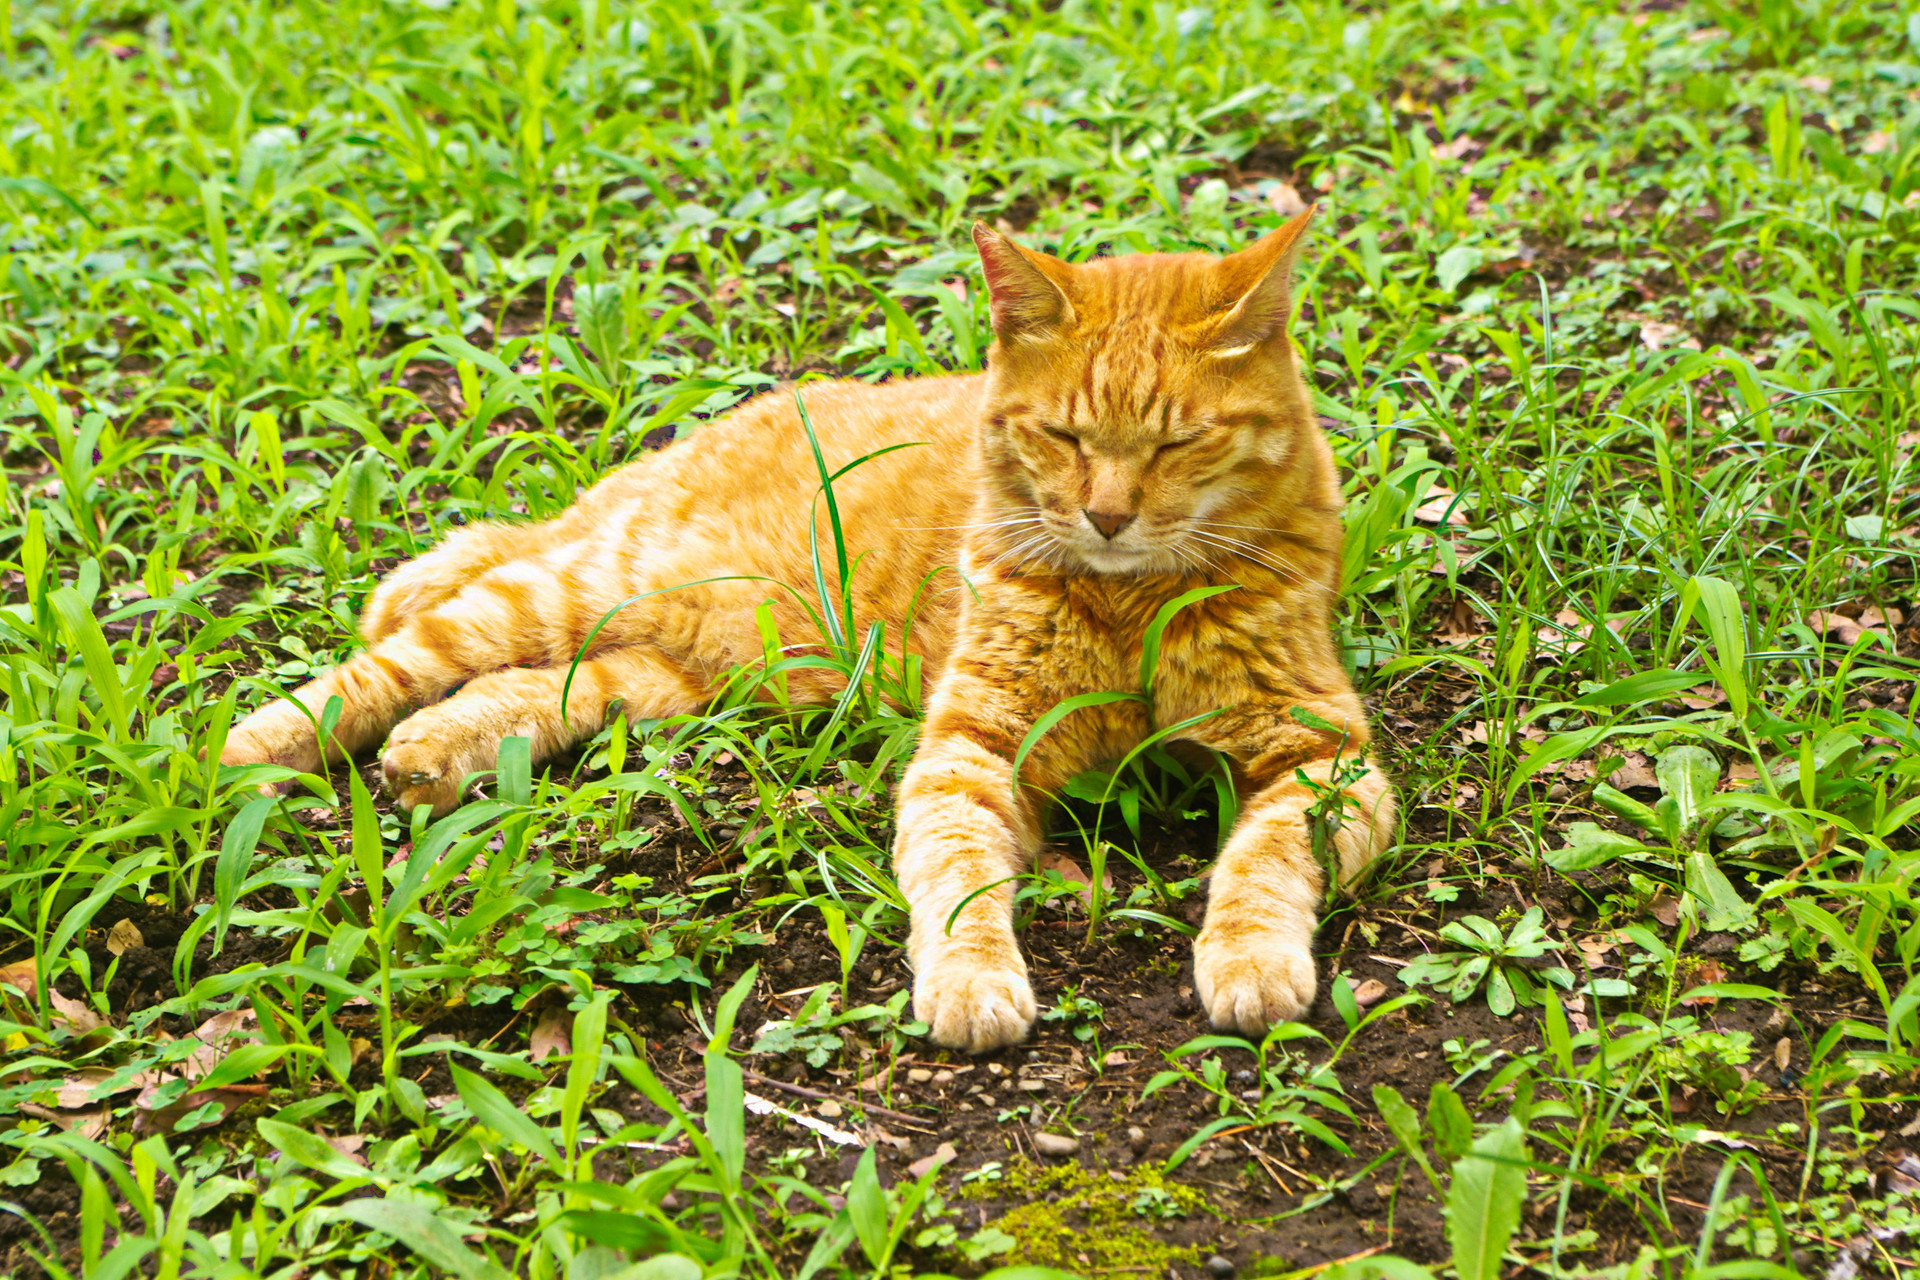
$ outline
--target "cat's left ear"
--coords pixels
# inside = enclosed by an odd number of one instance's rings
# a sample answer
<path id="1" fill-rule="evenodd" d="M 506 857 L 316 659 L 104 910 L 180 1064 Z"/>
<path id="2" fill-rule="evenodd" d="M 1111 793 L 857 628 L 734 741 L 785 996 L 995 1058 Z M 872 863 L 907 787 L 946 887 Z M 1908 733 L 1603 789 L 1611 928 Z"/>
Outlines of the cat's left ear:
<path id="1" fill-rule="evenodd" d="M 1247 248 L 1220 260 L 1216 268 L 1222 279 L 1221 294 L 1235 301 L 1214 324 L 1203 345 L 1213 354 L 1228 356 L 1244 354 L 1284 332 L 1291 316 L 1293 270 L 1307 228 L 1318 206 L 1312 206 Z"/>

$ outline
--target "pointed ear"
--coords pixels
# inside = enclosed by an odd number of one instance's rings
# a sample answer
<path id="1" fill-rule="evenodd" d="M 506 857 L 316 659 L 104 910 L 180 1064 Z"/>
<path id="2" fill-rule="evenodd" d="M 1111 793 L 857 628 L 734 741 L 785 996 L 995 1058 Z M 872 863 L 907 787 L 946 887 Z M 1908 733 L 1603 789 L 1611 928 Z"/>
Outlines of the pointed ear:
<path id="1" fill-rule="evenodd" d="M 1072 268 L 1056 258 L 1026 248 L 982 222 L 975 222 L 971 232 L 979 252 L 991 301 L 991 324 L 998 338 L 1007 342 L 1042 336 L 1047 332 L 1068 328 L 1074 321 L 1074 311 L 1065 289 Z"/>
<path id="2" fill-rule="evenodd" d="M 1243 354 L 1284 332 L 1291 316 L 1293 271 L 1304 233 L 1318 206 L 1312 206 L 1247 248 L 1220 261 L 1217 266 L 1225 296 L 1235 300 L 1214 326 L 1203 346 L 1213 354 L 1227 356 Z"/>

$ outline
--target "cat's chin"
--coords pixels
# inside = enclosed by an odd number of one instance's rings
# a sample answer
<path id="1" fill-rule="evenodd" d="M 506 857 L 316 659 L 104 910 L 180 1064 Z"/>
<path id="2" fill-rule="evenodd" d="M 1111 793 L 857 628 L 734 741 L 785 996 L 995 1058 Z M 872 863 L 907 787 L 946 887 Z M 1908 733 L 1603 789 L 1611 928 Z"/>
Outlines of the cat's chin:
<path id="1" fill-rule="evenodd" d="M 1154 550 L 1127 550 L 1111 548 L 1076 549 L 1073 553 L 1083 567 L 1094 573 L 1106 576 L 1142 576 L 1167 572 L 1173 565 L 1172 557 Z"/>

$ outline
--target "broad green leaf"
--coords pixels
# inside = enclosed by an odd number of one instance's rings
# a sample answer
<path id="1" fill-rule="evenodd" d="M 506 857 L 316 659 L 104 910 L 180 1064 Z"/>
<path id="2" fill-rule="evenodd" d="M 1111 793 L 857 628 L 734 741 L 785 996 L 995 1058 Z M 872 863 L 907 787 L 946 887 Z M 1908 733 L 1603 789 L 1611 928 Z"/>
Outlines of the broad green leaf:
<path id="1" fill-rule="evenodd" d="M 256 1129 L 269 1144 L 295 1162 L 310 1169 L 327 1174 L 343 1181 L 362 1182 L 370 1180 L 372 1174 L 337 1151 L 320 1135 L 299 1127 L 268 1118 L 256 1120 Z"/>
<path id="2" fill-rule="evenodd" d="M 1427 1120 L 1435 1139 L 1436 1148 L 1441 1157 L 1450 1162 L 1456 1160 L 1467 1152 L 1473 1140 L 1473 1125 L 1471 1117 L 1458 1093 L 1445 1082 L 1437 1081 L 1430 1086 Z"/>
<path id="3" fill-rule="evenodd" d="M 1460 1280 L 1501 1280 L 1505 1252 L 1519 1223 L 1526 1192 L 1524 1132 L 1518 1119 L 1510 1116 L 1502 1124 L 1478 1140 L 1454 1166 L 1445 1205 L 1446 1233 L 1452 1247 L 1452 1261 Z"/>
<path id="4" fill-rule="evenodd" d="M 496 1263 L 467 1247 L 457 1229 L 418 1201 L 390 1199 L 362 1198 L 319 1211 L 329 1220 L 351 1220 L 395 1238 L 433 1267 L 465 1280 L 510 1280 L 510 1274 Z"/>
<path id="5" fill-rule="evenodd" d="M 1483 251 L 1477 247 L 1468 245 L 1456 245 L 1439 255 L 1435 262 L 1436 281 L 1441 289 L 1450 293 L 1456 290 L 1465 279 L 1479 269 L 1484 261 Z"/>
<path id="6" fill-rule="evenodd" d="M 1694 744 L 1678 744 L 1661 751 L 1656 760 L 1655 775 L 1664 793 L 1676 801 L 1682 833 L 1690 834 L 1696 829 L 1708 800 L 1713 794 L 1721 772 L 1719 761 L 1709 750 Z"/>
<path id="7" fill-rule="evenodd" d="M 483 1077 L 467 1070 L 456 1063 L 448 1064 L 458 1094 L 480 1124 L 558 1167 L 559 1157 L 547 1132 L 510 1101 L 502 1092 Z"/>
<path id="8" fill-rule="evenodd" d="M 848 1188 L 846 1206 L 856 1236 L 870 1263 L 877 1268 L 883 1265 L 887 1249 L 889 1218 L 886 1194 L 878 1181 L 875 1150 L 870 1145 L 862 1154 Z"/>
<path id="9" fill-rule="evenodd" d="M 1425 1150 L 1420 1119 L 1412 1107 L 1398 1091 L 1386 1084 L 1377 1083 L 1372 1086 L 1372 1096 L 1377 1109 L 1404 1153 L 1414 1160 L 1437 1192 L 1442 1191 L 1442 1183 Z"/>
<path id="10" fill-rule="evenodd" d="M 1643 841 L 1599 827 L 1591 822 L 1575 822 L 1567 827 L 1564 847 L 1544 851 L 1544 859 L 1552 868 L 1563 873 L 1586 870 L 1601 866 L 1619 857 L 1647 852 Z"/>
<path id="11" fill-rule="evenodd" d="M 1704 927 L 1715 932 L 1731 930 L 1744 924 L 1754 916 L 1754 907 L 1741 898 L 1707 850 L 1697 850 L 1687 856 L 1684 863 L 1686 891 L 1700 902 L 1705 912 Z"/>
<path id="12" fill-rule="evenodd" d="M 274 798 L 262 796 L 252 800 L 242 807 L 228 826 L 215 867 L 214 882 L 216 921 L 215 925 L 214 952 L 220 952 L 237 901 L 251 865 L 265 821 L 277 802 Z"/>

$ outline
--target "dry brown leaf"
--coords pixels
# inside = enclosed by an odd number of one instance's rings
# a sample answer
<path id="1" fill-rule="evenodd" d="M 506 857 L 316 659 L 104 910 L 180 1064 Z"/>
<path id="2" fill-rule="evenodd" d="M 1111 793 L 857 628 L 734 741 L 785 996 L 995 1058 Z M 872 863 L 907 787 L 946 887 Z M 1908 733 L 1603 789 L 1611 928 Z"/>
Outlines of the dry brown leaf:
<path id="1" fill-rule="evenodd" d="M 1687 334 L 1681 326 L 1665 322 L 1649 320 L 1640 324 L 1639 335 L 1642 343 L 1648 350 L 1657 351 L 1673 345 L 1699 351 L 1702 346 L 1697 339 Z"/>
<path id="2" fill-rule="evenodd" d="M 364 1167 L 368 1167 L 367 1161 L 360 1153 L 366 1142 L 365 1136 L 360 1134 L 348 1134 L 344 1135 L 323 1135 L 328 1145 L 339 1154 L 354 1163 Z"/>
<path id="3" fill-rule="evenodd" d="M 1905 619 L 1900 610 L 1871 607 L 1861 611 L 1857 620 L 1835 611 L 1819 610 L 1809 611 L 1806 617 L 1808 627 L 1845 645 L 1853 645 L 1868 631 L 1888 640 L 1892 639 L 1891 631 Z"/>
<path id="4" fill-rule="evenodd" d="M 1431 147 L 1431 154 L 1442 159 L 1453 160 L 1463 158 L 1478 146 L 1475 140 L 1464 132 L 1449 140 Z"/>
<path id="5" fill-rule="evenodd" d="M 0 982 L 16 988 L 30 998 L 34 996 L 37 988 L 37 972 L 36 963 L 32 958 L 0 966 Z"/>
<path id="6" fill-rule="evenodd" d="M 239 1045 L 255 1039 L 254 1031 L 258 1019 L 251 1008 L 228 1011 L 212 1016 L 202 1023 L 189 1038 L 199 1042 L 186 1056 L 189 1078 L 199 1078 L 209 1073 Z"/>
<path id="7" fill-rule="evenodd" d="M 1353 988 L 1352 993 L 1356 1005 L 1362 1008 L 1370 1007 L 1384 997 L 1388 990 L 1386 984 L 1376 978 L 1370 978 L 1363 981 Z"/>
<path id="8" fill-rule="evenodd" d="M 1893 137 L 1889 132 L 1877 130 L 1867 135 L 1861 140 L 1860 149 L 1862 153 L 1870 155 L 1880 154 L 1889 150 L 1893 145 Z"/>
<path id="9" fill-rule="evenodd" d="M 1788 1068 L 1791 1058 L 1792 1041 L 1790 1037 L 1782 1037 L 1774 1044 L 1773 1059 L 1777 1070 L 1784 1072 Z"/>
<path id="10" fill-rule="evenodd" d="M 64 1022 L 75 1034 L 84 1036 L 105 1026 L 105 1021 L 84 1003 L 66 997 L 55 991 L 50 991 L 49 1000 L 57 1022 Z"/>
<path id="11" fill-rule="evenodd" d="M 1606 962 L 1605 957 L 1616 949 L 1617 943 L 1615 938 L 1595 935 L 1579 939 L 1575 944 L 1589 970 L 1602 968 Z"/>
<path id="12" fill-rule="evenodd" d="M 120 956 L 130 949 L 144 946 L 144 936 L 135 924 L 128 918 L 123 918 L 112 926 L 108 933 L 106 940 L 107 949 L 113 956 Z"/>
<path id="13" fill-rule="evenodd" d="M 56 1110 L 29 1102 L 17 1103 L 17 1109 L 21 1114 L 47 1121 L 68 1132 L 75 1133 L 87 1139 L 98 1139 L 106 1130 L 108 1122 L 107 1108 L 101 1107 L 84 1110 Z"/>
<path id="14" fill-rule="evenodd" d="M 911 1163 L 908 1167 L 908 1173 L 916 1179 L 926 1175 L 929 1171 L 942 1166 L 957 1158 L 957 1150 L 951 1142 L 942 1142 L 933 1153 Z"/>
<path id="15" fill-rule="evenodd" d="M 530 1035 L 530 1061 L 539 1062 L 550 1056 L 571 1056 L 570 1025 L 564 1007 L 554 1006 L 541 1012 Z"/>
<path id="16" fill-rule="evenodd" d="M 1043 850 L 1036 860 L 1036 871 L 1054 871 L 1071 884 L 1078 886 L 1075 890 L 1076 895 L 1090 911 L 1092 906 L 1091 882 L 1089 873 L 1070 858 L 1054 850 Z M 1103 871 L 1103 889 L 1110 893 L 1114 887 L 1111 874 Z"/>
<path id="17" fill-rule="evenodd" d="M 1736 782 L 1750 782 L 1757 781 L 1760 775 L 1760 771 L 1757 765 L 1747 760 L 1738 760 L 1729 765 L 1728 772 L 1729 779 Z"/>
<path id="18" fill-rule="evenodd" d="M 1693 977 L 1696 983 L 1705 984 L 1724 982 L 1727 975 L 1723 966 L 1712 960 L 1707 960 L 1694 971 Z M 1679 1003 L 1686 1006 L 1710 1006 L 1717 1003 L 1718 997 L 1711 995 L 1701 995 L 1681 999 Z"/>
<path id="19" fill-rule="evenodd" d="M 1304 212 L 1308 204 L 1293 185 L 1283 182 L 1277 182 L 1266 192 L 1266 203 L 1280 216 L 1290 218 Z"/>
<path id="20" fill-rule="evenodd" d="M 235 1109 L 249 1101 L 267 1096 L 270 1087 L 265 1084 L 238 1084 L 215 1089 L 189 1092 L 168 1105 L 155 1107 L 159 1086 L 157 1082 L 144 1089 L 135 1103 L 137 1111 L 134 1127 L 136 1133 L 172 1133 L 181 1119 L 209 1103 L 219 1106 L 219 1114 L 212 1123 L 224 1121 Z"/>
<path id="21" fill-rule="evenodd" d="M 1678 699 L 1682 706 L 1692 710 L 1707 710 L 1726 702 L 1727 696 L 1724 690 L 1717 685 L 1709 683 L 1690 688 L 1680 695 Z"/>
<path id="22" fill-rule="evenodd" d="M 1830 77 L 1809 74 L 1798 78 L 1798 84 L 1803 88 L 1817 94 L 1823 94 L 1829 91 L 1832 83 Z"/>
<path id="23" fill-rule="evenodd" d="M 1449 644 L 1464 644 L 1478 638 L 1483 632 L 1480 616 L 1466 597 L 1456 597 L 1442 618 L 1435 634 L 1441 642 Z"/>
<path id="24" fill-rule="evenodd" d="M 1489 728 L 1488 721 L 1480 720 L 1460 730 L 1460 738 L 1463 743 L 1470 745 L 1487 745 Z"/>
<path id="25" fill-rule="evenodd" d="M 1423 523 L 1435 525 L 1445 524 L 1461 527 L 1467 526 L 1469 522 L 1464 503 L 1454 491 L 1437 485 L 1429 489 L 1427 500 L 1414 509 L 1413 515 L 1415 519 Z"/>
<path id="26" fill-rule="evenodd" d="M 1649 902 L 1647 909 L 1654 918 L 1667 927 L 1676 927 L 1678 922 L 1678 901 L 1672 894 L 1662 891 Z"/>
<path id="27" fill-rule="evenodd" d="M 1624 791 L 1633 788 L 1658 788 L 1659 783 L 1648 757 L 1643 752 L 1628 752 L 1624 758 L 1624 763 L 1609 776 L 1608 782 L 1617 789 Z"/>

